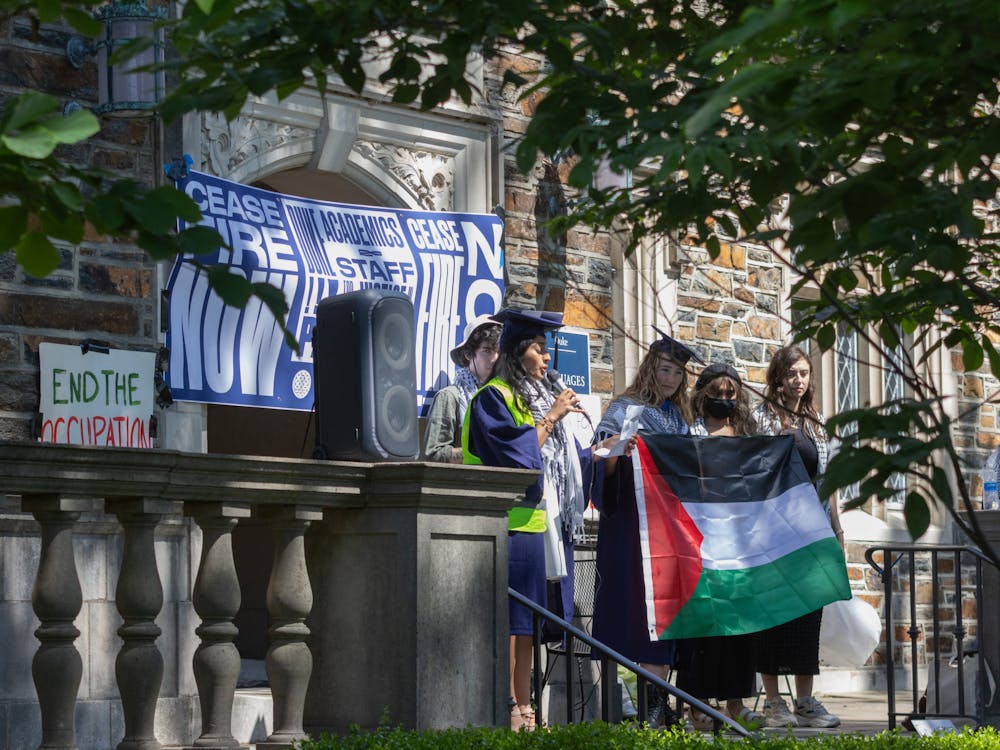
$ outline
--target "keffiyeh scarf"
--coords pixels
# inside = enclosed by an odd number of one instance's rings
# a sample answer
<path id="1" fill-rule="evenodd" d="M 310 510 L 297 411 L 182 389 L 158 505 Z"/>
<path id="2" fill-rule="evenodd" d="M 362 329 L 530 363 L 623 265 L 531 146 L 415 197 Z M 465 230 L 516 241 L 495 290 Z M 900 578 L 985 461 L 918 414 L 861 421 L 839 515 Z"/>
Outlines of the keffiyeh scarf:
<path id="1" fill-rule="evenodd" d="M 467 409 L 472 396 L 478 391 L 481 385 L 473 374 L 470 369 L 466 367 L 462 367 L 457 370 L 453 383 L 458 390 L 458 395 L 460 407 L 460 414 L 464 415 Z"/>
<path id="2" fill-rule="evenodd" d="M 595 443 L 620 433 L 623 425 L 627 408 L 633 405 L 641 405 L 645 407 L 640 418 L 640 430 L 654 433 L 669 434 L 687 434 L 689 429 L 680 412 L 672 403 L 667 402 L 663 408 L 643 404 L 636 399 L 626 396 L 622 396 L 611 403 L 601 421 L 596 428 Z"/>
<path id="3" fill-rule="evenodd" d="M 582 528 L 585 499 L 580 464 L 573 438 L 567 432 L 562 421 L 556 423 L 552 432 L 541 448 L 544 478 L 555 490 L 558 497 L 562 527 L 569 535 Z M 551 408 L 554 402 L 554 396 L 546 384 L 529 381 L 527 399 L 530 410 L 537 423 Z"/>

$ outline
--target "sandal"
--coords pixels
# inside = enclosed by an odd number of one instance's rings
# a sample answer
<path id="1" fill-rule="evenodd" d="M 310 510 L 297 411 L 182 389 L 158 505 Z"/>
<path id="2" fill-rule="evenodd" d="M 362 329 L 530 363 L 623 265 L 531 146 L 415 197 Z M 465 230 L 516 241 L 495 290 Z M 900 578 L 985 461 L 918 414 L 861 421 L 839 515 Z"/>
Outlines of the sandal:
<path id="1" fill-rule="evenodd" d="M 751 729 L 756 729 L 764 725 L 766 721 L 766 717 L 762 714 L 748 707 L 744 706 L 735 714 L 728 712 L 732 719 L 746 728 Z"/>
<path id="2" fill-rule="evenodd" d="M 693 728 L 700 731 L 713 731 L 714 727 L 714 721 L 712 717 L 692 707 L 688 711 Z"/>
<path id="3" fill-rule="evenodd" d="M 525 721 L 525 728 L 529 731 L 535 731 L 536 727 L 536 715 L 534 710 L 529 706 L 526 711 L 522 710 L 522 716 Z"/>
<path id="4" fill-rule="evenodd" d="M 514 731 L 534 731 L 536 728 L 536 719 L 534 710 L 529 706 L 514 706 L 511 711 L 510 719 L 511 729 Z"/>

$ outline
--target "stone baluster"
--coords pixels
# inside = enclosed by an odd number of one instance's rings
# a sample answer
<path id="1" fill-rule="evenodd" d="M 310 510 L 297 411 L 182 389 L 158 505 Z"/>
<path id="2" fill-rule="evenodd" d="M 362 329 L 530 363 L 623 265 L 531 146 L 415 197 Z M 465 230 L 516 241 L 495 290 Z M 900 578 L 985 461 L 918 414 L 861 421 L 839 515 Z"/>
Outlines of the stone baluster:
<path id="1" fill-rule="evenodd" d="M 203 622 L 195 630 L 201 641 L 193 656 L 193 670 L 199 693 L 202 733 L 194 743 L 193 748 L 230 748 L 240 745 L 232 736 L 232 709 L 240 668 L 240 656 L 233 641 L 238 632 L 233 620 L 240 608 L 241 594 L 233 556 L 232 531 L 239 518 L 251 516 L 249 504 L 215 503 L 185 503 L 185 513 L 193 517 L 202 531 L 201 557 L 192 597 L 193 607 Z"/>
<path id="2" fill-rule="evenodd" d="M 155 712 L 163 675 L 163 658 L 156 641 L 162 630 L 154 623 L 163 605 L 163 593 L 154 550 L 155 529 L 163 515 L 180 512 L 181 504 L 177 502 L 144 498 L 106 500 L 106 512 L 117 516 L 123 528 L 123 556 L 116 589 L 116 605 L 124 622 L 117 632 L 124 642 L 116 658 L 116 674 L 126 732 L 116 750 L 158 750 L 161 746 L 154 733 Z"/>
<path id="3" fill-rule="evenodd" d="M 312 657 L 306 639 L 310 632 L 304 621 L 312 609 L 312 592 L 305 559 L 304 534 L 311 521 L 322 521 L 322 511 L 316 508 L 292 507 L 262 508 L 261 515 L 269 520 L 275 539 L 275 554 L 266 597 L 268 611 L 272 622 L 269 632 L 271 641 L 265 663 L 273 700 L 274 730 L 265 742 L 256 744 L 257 750 L 280 750 L 308 737 L 303 730 L 303 716 L 306 692 L 312 670 Z"/>
<path id="4" fill-rule="evenodd" d="M 32 673 L 41 711 L 42 741 L 40 747 L 49 750 L 75 748 L 75 707 L 82 675 L 82 658 L 74 643 L 80 632 L 73 624 L 82 607 L 82 595 L 73 548 L 73 528 L 82 511 L 90 509 L 91 501 L 63 498 L 56 494 L 42 494 L 22 497 L 22 510 L 32 514 L 41 527 L 41 548 L 39 564 L 32 595 L 33 609 L 41 623 L 34 633 L 41 644 L 32 661 Z"/>

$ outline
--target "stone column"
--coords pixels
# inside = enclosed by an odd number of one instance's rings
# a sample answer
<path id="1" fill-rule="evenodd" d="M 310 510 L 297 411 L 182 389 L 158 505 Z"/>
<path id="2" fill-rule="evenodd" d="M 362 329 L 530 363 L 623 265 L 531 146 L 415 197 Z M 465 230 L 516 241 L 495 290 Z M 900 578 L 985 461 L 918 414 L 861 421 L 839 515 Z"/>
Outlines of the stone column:
<path id="1" fill-rule="evenodd" d="M 74 643 L 80 633 L 73 623 L 82 608 L 82 595 L 73 548 L 73 528 L 81 512 L 91 507 L 90 501 L 64 498 L 55 494 L 25 495 L 21 503 L 23 511 L 30 512 L 41 526 L 41 554 L 32 596 L 33 609 L 41 623 L 35 634 L 41 644 L 32 661 L 32 673 L 40 706 L 42 730 L 41 748 L 52 750 L 59 748 L 75 750 L 75 707 L 82 675 L 82 659 Z"/>
<path id="2" fill-rule="evenodd" d="M 531 471 L 414 463 L 376 465 L 364 509 L 327 509 L 323 521 L 308 529 L 306 550 L 315 603 L 309 618 L 311 648 L 315 663 L 306 700 L 304 724 L 310 732 L 347 733 L 353 725 L 373 729 L 383 722 L 419 730 L 468 726 L 509 725 L 507 510 L 536 476 Z"/>
<path id="3" fill-rule="evenodd" d="M 273 698 L 274 730 L 265 742 L 256 744 L 257 750 L 274 750 L 291 747 L 293 743 L 308 738 L 303 729 L 303 715 L 306 693 L 312 669 L 312 656 L 306 640 L 310 632 L 304 621 L 312 609 L 313 597 L 305 557 L 304 534 L 311 521 L 322 521 L 322 509 L 296 506 L 275 508 L 265 506 L 260 514 L 269 520 L 275 539 L 275 554 L 266 599 L 272 623 L 269 632 L 271 643 L 266 656 L 266 668 Z"/>
<path id="4" fill-rule="evenodd" d="M 163 594 L 154 549 L 155 529 L 162 515 L 181 512 L 181 502 L 139 498 L 106 500 L 106 512 L 117 516 L 123 528 L 124 550 L 115 595 L 118 610 L 124 622 L 117 632 L 124 641 L 116 660 L 116 677 L 122 704 L 125 734 L 116 750 L 158 750 L 161 746 L 154 733 L 155 712 L 163 675 L 163 657 L 155 642 L 162 630 L 154 623 L 163 605 Z"/>
<path id="5" fill-rule="evenodd" d="M 239 518 L 250 517 L 250 504 L 185 502 L 185 514 L 193 517 L 202 532 L 202 547 L 199 567 L 192 596 L 192 605 L 203 622 L 195 631 L 201 640 L 193 659 L 193 670 L 199 694 L 202 733 L 192 747 L 219 749 L 240 746 L 232 734 L 232 708 L 240 667 L 240 657 L 233 642 L 238 631 L 232 620 L 240 608 L 241 594 L 233 556 L 232 531 Z"/>

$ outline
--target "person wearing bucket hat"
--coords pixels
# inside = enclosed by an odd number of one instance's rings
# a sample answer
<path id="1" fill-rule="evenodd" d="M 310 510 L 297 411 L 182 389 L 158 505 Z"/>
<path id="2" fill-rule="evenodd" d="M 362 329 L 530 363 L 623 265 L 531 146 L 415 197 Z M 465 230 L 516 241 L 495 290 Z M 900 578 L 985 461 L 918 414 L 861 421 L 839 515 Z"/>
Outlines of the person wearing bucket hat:
<path id="1" fill-rule="evenodd" d="M 451 359 L 458 368 L 454 381 L 437 392 L 428 411 L 424 445 L 424 459 L 430 461 L 462 463 L 461 433 L 464 416 L 470 400 L 475 393 L 492 375 L 498 355 L 498 346 L 501 324 L 488 315 L 481 315 L 468 322 L 463 339 L 451 352 Z"/>
<path id="2" fill-rule="evenodd" d="M 557 313 L 505 309 L 493 318 L 504 325 L 500 335 L 500 353 L 494 376 L 473 397 L 465 417 L 462 439 L 465 463 L 531 469 L 540 472 L 539 479 L 527 488 L 524 501 L 508 512 L 508 558 L 510 587 L 542 606 L 572 618 L 573 586 L 573 535 L 583 524 L 583 513 L 595 478 L 593 448 L 579 446 L 562 422 L 570 413 L 584 413 L 573 389 L 553 387 L 546 377 L 550 355 L 546 347 L 545 332 L 562 327 L 562 315 Z M 534 729 L 535 717 L 531 704 L 532 647 L 534 629 L 532 611 L 512 601 L 509 608 L 510 639 L 511 725 L 513 729 Z M 551 578 L 559 581 L 560 594 L 554 602 L 547 599 L 547 581 Z"/>
<path id="3" fill-rule="evenodd" d="M 755 634 L 737 636 L 694 638 L 677 641 L 677 687 L 704 701 L 716 699 L 723 703 L 730 717 L 750 728 L 758 728 L 764 724 L 766 716 L 744 705 L 743 700 L 756 694 Z M 690 434 L 708 437 L 736 437 L 754 434 L 756 425 L 752 418 L 748 392 L 735 368 L 725 363 L 713 363 L 702 370 L 697 379 L 691 401 L 694 418 Z M 713 719 L 691 707 L 690 712 L 692 724 L 696 729 L 712 731 Z M 712 450 L 713 441 L 704 441 L 702 451 L 706 454 Z"/>
<path id="4" fill-rule="evenodd" d="M 641 584 L 643 564 L 640 556 L 638 513 L 631 458 L 619 460 L 616 475 L 604 481 L 604 494 L 593 493 L 593 501 L 600 513 L 597 549 L 597 587 L 595 595 L 593 636 L 664 679 L 675 657 L 672 641 L 649 641 L 645 597 Z M 690 415 L 687 394 L 687 362 L 702 360 L 694 350 L 655 327 L 657 338 L 651 343 L 631 385 L 610 404 L 596 430 L 595 440 L 605 440 L 621 431 L 629 406 L 641 406 L 640 431 L 668 434 L 687 434 Z M 647 683 L 648 723 L 654 727 L 668 727 L 683 721 L 669 706 L 669 695 L 657 686 Z"/>

